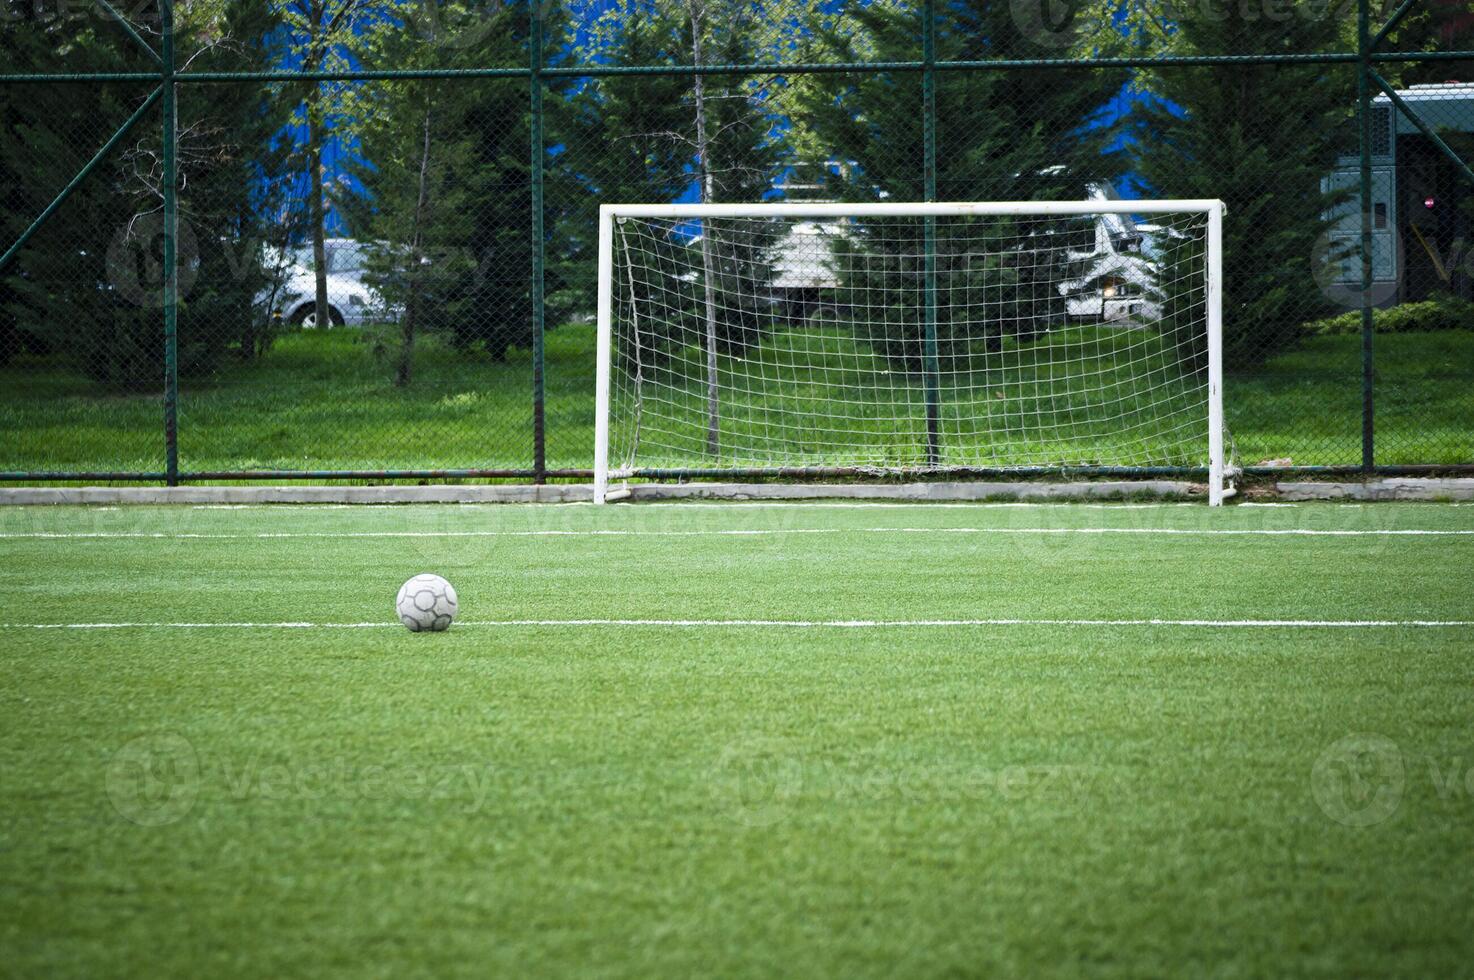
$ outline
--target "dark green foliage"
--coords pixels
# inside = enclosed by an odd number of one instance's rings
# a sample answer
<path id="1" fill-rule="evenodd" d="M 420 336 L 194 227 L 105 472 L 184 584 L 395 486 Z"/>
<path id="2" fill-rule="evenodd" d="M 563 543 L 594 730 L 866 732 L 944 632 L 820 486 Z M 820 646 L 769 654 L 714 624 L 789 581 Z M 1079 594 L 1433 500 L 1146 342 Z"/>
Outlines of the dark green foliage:
<path id="1" fill-rule="evenodd" d="M 568 214 L 575 246 L 587 257 L 578 284 L 581 304 L 592 308 L 594 217 L 598 203 L 656 203 L 673 201 L 702 181 L 697 166 L 697 109 L 690 77 L 613 76 L 590 81 L 569 102 L 570 166 L 588 194 L 582 205 Z M 784 230 L 780 222 L 741 220 L 663 226 L 660 245 L 636 261 L 668 264 L 662 273 L 679 284 L 660 299 L 665 315 L 642 325 L 656 332 L 644 335 L 652 354 L 704 343 L 707 317 L 703 247 L 712 261 L 717 344 L 722 352 L 739 352 L 754 344 L 773 323 L 771 249 Z M 762 93 L 740 78 L 712 77 L 704 80 L 703 101 L 712 201 L 757 202 L 773 187 L 788 155 Z M 613 64 L 647 64 L 688 60 L 693 36 L 689 10 L 681 4 L 655 10 L 632 4 L 609 13 L 599 23 L 592 46 Z M 713 11 L 707 11 L 703 56 L 708 63 L 748 63 L 757 60 L 754 24 L 713 31 Z M 743 13 L 735 7 L 722 9 L 740 22 Z"/>
<path id="2" fill-rule="evenodd" d="M 181 371 L 204 372 L 218 360 L 218 351 L 228 348 L 241 359 L 250 360 L 264 351 L 271 341 L 270 311 L 256 300 L 271 282 L 265 246 L 285 243 L 278 223 L 282 214 L 280 182 L 272 179 L 287 167 L 287 148 L 273 145 L 273 139 L 287 120 L 290 108 L 268 88 L 254 84 L 219 87 L 183 86 L 180 93 L 180 117 L 191 122 L 181 141 L 181 213 L 192 231 L 197 268 L 180 273 L 193 278 L 180 310 L 180 337 L 197 337 L 208 346 L 210 358 L 190 367 L 181 352 Z M 196 70 L 255 71 L 272 67 L 268 40 L 278 23 L 269 6 L 248 0 L 233 0 L 224 12 L 221 30 L 233 43 L 221 45 L 196 61 Z"/>
<path id="3" fill-rule="evenodd" d="M 615 75 L 586 80 L 565 103 L 553 107 L 569 145 L 561 163 L 577 181 L 563 210 L 564 234 L 581 260 L 570 282 L 582 310 L 593 310 L 596 282 L 597 210 L 600 203 L 639 203 L 675 201 L 689 186 L 692 178 L 687 171 L 691 156 L 689 144 L 670 136 L 691 128 L 690 80 L 679 76 Z M 600 52 L 613 66 L 655 64 L 668 55 L 667 44 L 673 28 L 668 19 L 637 6 L 624 17 L 606 16 L 586 58 Z"/>
<path id="4" fill-rule="evenodd" d="M 1467 0 L 1422 0 L 1406 14 L 1384 45 L 1385 50 L 1404 51 L 1459 51 L 1474 52 L 1474 13 Z M 1466 81 L 1474 80 L 1474 56 L 1453 61 L 1411 62 L 1400 64 L 1378 64 L 1378 71 L 1401 87 L 1424 83 L 1437 83 L 1455 79 Z"/>
<path id="5" fill-rule="evenodd" d="M 495 358 L 504 358 L 512 346 L 529 347 L 533 340 L 532 277 L 532 191 L 528 141 L 529 105 L 526 85 L 511 81 L 470 84 L 447 83 L 436 96 L 435 132 L 447 139 L 445 182 L 464 203 L 463 213 L 452 216 L 449 208 L 437 209 L 435 220 L 451 222 L 431 230 L 431 236 L 453 248 L 453 265 L 433 275 L 436 286 L 429 320 L 443 325 L 461 348 L 482 347 Z M 458 65 L 527 63 L 527 4 L 510 3 L 495 13 L 495 29 L 484 30 L 475 44 L 444 49 L 440 59 Z M 557 324 L 566 313 L 560 281 L 566 269 L 561 245 L 554 236 L 557 220 L 545 221 L 549 259 L 547 268 L 548 324 Z M 551 165 L 545 174 L 549 193 L 556 195 L 559 173 Z M 546 38 L 560 37 L 557 21 L 545 25 Z M 545 101 L 556 102 L 560 89 L 554 85 Z M 544 132 L 546 146 L 556 142 L 556 134 Z M 371 191 L 381 182 L 368 178 Z M 555 46 L 549 41 L 547 58 Z"/>
<path id="6" fill-rule="evenodd" d="M 530 107 L 526 83 L 513 79 L 384 81 L 345 92 L 331 120 L 339 138 L 355 140 L 354 158 L 345 163 L 364 193 L 335 195 L 335 207 L 368 257 L 366 278 L 397 322 L 398 380 L 408 384 L 415 333 L 444 332 L 461 351 L 480 350 L 502 360 L 513 347 L 529 348 L 533 340 L 532 168 L 529 143 Z M 463 69 L 528 63 L 529 3 L 486 4 L 471 2 L 407 7 L 394 17 L 368 18 L 352 42 L 355 55 L 370 62 L 401 68 Z M 547 321 L 551 328 L 568 316 L 568 250 L 558 233 L 557 202 L 567 199 L 559 190 L 567 178 L 551 152 L 544 157 Z M 556 107 L 566 93 L 566 83 L 546 82 L 544 145 L 561 143 Z M 544 10 L 545 63 L 553 62 L 564 30 L 561 12 Z"/>
<path id="7" fill-rule="evenodd" d="M 772 286 L 774 248 L 791 225 L 782 219 L 732 218 L 693 221 L 634 219 L 616 225 L 616 262 L 618 274 L 627 277 L 616 289 L 617 296 L 629 297 L 628 278 L 633 277 L 634 307 L 621 313 L 620 322 L 629 325 L 631 345 L 620 345 L 621 355 L 641 357 L 647 367 L 683 350 L 685 365 L 704 365 L 704 359 L 693 351 L 706 349 L 709 315 L 714 314 L 717 352 L 742 357 L 783 321 L 787 312 L 781 297 Z M 708 309 L 703 247 L 710 249 L 713 288 Z"/>
<path id="8" fill-rule="evenodd" d="M 1230 65 L 1159 70 L 1150 79 L 1154 98 L 1138 102 L 1135 112 L 1136 173 L 1152 197 L 1222 199 L 1227 205 L 1224 232 L 1224 355 L 1229 366 L 1259 363 L 1298 340 L 1300 323 L 1329 309 L 1329 302 L 1316 287 L 1313 266 L 1317 240 L 1328 226 L 1324 215 L 1337 199 L 1321 190 L 1321 181 L 1334 167 L 1340 136 L 1354 107 L 1354 73 L 1338 66 Z M 1276 47 L 1299 52 L 1321 51 L 1337 46 L 1337 24 L 1332 18 L 1297 15 L 1266 25 L 1238 6 L 1223 5 L 1220 16 L 1185 17 L 1178 26 L 1181 53 L 1215 55 L 1242 51 L 1247 31 L 1272 31 Z"/>
<path id="9" fill-rule="evenodd" d="M 28 201 L 24 191 L 25 168 L 21 167 L 13 154 L 0 150 L 0 255 L 8 248 L 23 229 Z M 4 0 L 0 5 L 0 36 L 16 64 L 25 64 L 29 58 L 41 53 L 37 44 L 36 13 L 27 0 Z M 23 334 L 18 320 L 20 296 L 15 268 L 0 270 L 0 365 L 5 364 L 21 352 L 30 334 Z M 16 138 L 18 127 L 25 118 L 20 109 L 16 91 L 0 91 L 0 147 Z"/>
<path id="10" fill-rule="evenodd" d="M 18 351 L 25 338 L 67 354 L 99 380 L 143 381 L 129 365 L 137 348 L 133 305 L 117 296 L 110 281 L 107 258 L 110 241 L 120 241 L 131 220 L 151 206 L 139 198 L 137 185 L 126 185 L 127 166 L 116 156 L 101 167 L 0 275 L 0 297 L 10 318 L 10 340 L 0 337 L 9 354 Z M 0 212 L 0 237 L 7 248 L 148 94 L 138 86 L 106 85 L 93 88 L 84 101 L 68 86 L 0 86 L 0 111 L 5 129 L 0 142 L 0 181 L 3 185 L 4 207 Z M 29 71 L 66 70 L 68 51 L 96 70 L 144 70 L 145 56 L 113 38 L 99 38 L 96 19 L 65 19 L 29 3 L 11 4 L 0 29 L 6 51 Z M 161 385 L 163 360 L 155 358 L 147 377 Z M 157 115 L 140 123 L 139 135 L 157 131 Z"/>
<path id="11" fill-rule="evenodd" d="M 1389 334 L 1448 331 L 1453 330 L 1474 331 L 1474 302 L 1449 296 L 1445 296 L 1421 302 L 1409 303 L 1374 311 L 1373 328 L 1376 333 Z M 1306 335 L 1359 335 L 1363 327 L 1360 309 L 1333 317 L 1309 322 L 1302 326 Z"/>
<path id="12" fill-rule="evenodd" d="M 145 390 L 163 383 L 162 250 L 162 179 L 157 113 L 145 119 L 0 276 L 0 298 L 13 322 L 11 341 L 0 335 L 0 346 L 13 353 L 23 343 L 69 355 L 95 382 Z M 264 90 L 250 86 L 186 87 L 181 89 L 179 162 L 181 181 L 179 368 L 182 375 L 209 373 L 232 344 L 245 352 L 256 349 L 254 297 L 264 281 L 260 268 L 261 216 L 251 195 L 259 174 L 252 161 L 280 120 Z M 147 87 L 108 85 L 89 90 L 86 100 L 67 86 L 4 87 L 0 95 L 6 133 L 0 144 L 0 180 L 6 185 L 0 236 L 10 242 L 143 100 Z M 144 54 L 107 29 L 103 18 L 48 18 L 24 11 L 0 27 L 31 70 L 62 70 L 79 59 L 93 70 L 144 71 L 151 67 Z M 201 62 L 222 70 L 258 70 L 268 63 L 263 39 L 274 21 L 256 3 L 234 0 L 209 27 L 219 42 Z M 180 47 L 202 41 L 185 36 Z"/>
<path id="13" fill-rule="evenodd" d="M 1089 271 L 1070 252 L 1091 250 L 1094 226 L 1089 218 L 981 219 L 945 217 L 935 220 L 936 322 L 938 352 L 943 370 L 967 370 L 974 353 L 1001 351 L 1005 339 L 1024 344 L 1064 322 L 1064 298 L 1058 284 Z M 882 218 L 855 222 L 855 230 L 835 247 L 840 284 L 836 292 L 837 305 L 860 338 L 882 352 L 894 365 L 913 372 L 923 368 L 926 231 L 922 218 Z"/>
<path id="14" fill-rule="evenodd" d="M 385 305 L 384 319 L 397 319 L 395 339 L 381 338 L 376 348 L 391 346 L 397 348 L 395 379 L 400 387 L 411 383 L 417 332 L 443 330 L 467 344 L 473 331 L 456 328 L 461 321 L 477 319 L 471 287 L 477 264 L 467 244 L 480 202 L 470 194 L 479 150 L 463 129 L 469 102 L 457 86 L 439 82 L 384 82 L 365 91 L 356 115 L 359 163 L 350 168 L 369 193 L 346 199 L 340 207 L 366 255 L 364 279 Z M 395 28 L 376 35 L 374 53 L 386 63 L 413 65 L 425 59 L 424 37 Z"/>
<path id="15" fill-rule="evenodd" d="M 1121 173 L 1119 156 L 1106 152 L 1115 133 L 1096 118 L 1127 77 L 1117 71 L 1059 71 L 1047 73 L 941 73 L 936 90 L 937 197 L 941 200 L 1077 200 L 1087 197 L 1092 184 L 1108 184 Z M 981 224 L 962 234 L 937 234 L 938 296 L 937 336 L 943 363 L 961 364 L 977 340 L 996 350 L 1003 336 L 1029 337 L 1063 314 L 1063 298 L 1053 286 L 1066 274 L 1062 251 L 1038 250 L 1039 234 L 1079 231 L 1079 222 L 1022 223 L 994 220 L 987 224 L 987 259 L 976 254 Z M 922 81 L 916 74 L 871 74 L 860 76 L 824 76 L 802 91 L 802 123 L 831 157 L 830 193 L 839 199 L 916 201 L 924 199 Z M 919 367 L 924 310 L 917 300 L 924 230 L 917 220 L 901 226 L 889 221 L 858 239 L 860 255 L 844 264 L 867 272 L 843 284 L 846 294 L 881 299 L 881 310 L 861 308 L 852 314 L 860 329 L 897 365 L 911 371 Z M 939 7 L 936 45 L 939 61 L 1039 56 L 1038 48 L 1021 31 L 1006 5 L 968 2 Z M 921 49 L 922 24 L 916 10 L 874 5 L 846 13 L 873 46 L 873 60 L 906 60 Z M 995 313 L 984 322 L 957 296 L 988 294 Z M 843 60 L 863 60 L 864 53 L 851 41 L 829 38 Z M 874 336 L 870 325 L 883 315 L 887 330 Z"/>

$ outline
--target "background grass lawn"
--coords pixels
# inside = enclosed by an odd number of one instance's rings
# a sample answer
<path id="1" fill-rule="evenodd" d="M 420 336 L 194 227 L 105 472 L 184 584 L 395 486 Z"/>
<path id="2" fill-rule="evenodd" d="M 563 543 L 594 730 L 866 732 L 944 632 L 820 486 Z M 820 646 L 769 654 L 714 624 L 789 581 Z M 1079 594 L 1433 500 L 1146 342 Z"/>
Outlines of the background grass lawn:
<path id="1" fill-rule="evenodd" d="M 646 506 L 0 509 L 0 948 L 15 975 L 532 975 L 539 976 L 1456 975 L 1474 954 L 1468 859 L 1474 816 L 1467 769 L 1474 764 L 1474 627 L 899 626 L 860 628 L 550 625 L 554 620 L 1108 618 L 1474 621 L 1468 588 L 1474 536 L 1375 533 L 1474 530 L 1474 508 L 1453 506 L 737 507 Z M 396 585 L 430 567 L 460 587 L 463 620 L 444 635 L 412 635 L 391 621 Z M 25 623 L 186 623 L 194 626 L 35 630 Z M 1364 532 L 1338 536 L 1220 535 L 1289 529 Z M 308 621 L 362 627 L 207 626 Z"/>
<path id="2" fill-rule="evenodd" d="M 513 351 L 506 363 L 455 351 L 431 337 L 421 342 L 414 385 L 402 390 L 391 385 L 392 364 L 374 354 L 369 334 L 342 330 L 286 334 L 259 362 L 227 365 L 216 380 L 186 379 L 182 384 L 179 440 L 182 466 L 188 470 L 244 469 L 523 468 L 532 465 L 531 359 L 525 351 Z M 99 394 L 95 386 L 55 363 L 23 358 L 0 370 L 0 470 L 160 470 L 162 413 L 159 396 L 135 393 Z M 1230 375 L 1226 381 L 1226 410 L 1241 464 L 1289 457 L 1297 464 L 1330 465 L 1360 462 L 1360 339 L 1321 335 L 1250 374 Z M 1384 464 L 1474 462 L 1474 332 L 1450 332 L 1377 337 L 1377 460 Z M 592 328 L 578 324 L 548 334 L 546 383 L 548 464 L 555 469 L 592 466 L 594 357 Z M 1054 401 L 1045 383 L 1039 395 L 981 407 L 955 402 L 945 410 L 945 418 L 995 416 L 986 426 L 1007 426 L 1009 413 L 1035 412 Z M 1017 366 L 986 381 L 1027 394 L 1047 371 L 1052 352 L 1046 344 L 1021 354 Z M 793 407 L 793 392 L 780 383 L 750 393 L 747 417 L 759 420 L 778 406 Z M 836 378 L 853 371 L 854 358 L 836 346 L 829 353 Z M 880 416 L 894 411 L 890 403 L 876 406 Z M 809 400 L 801 408 L 828 411 Z"/>

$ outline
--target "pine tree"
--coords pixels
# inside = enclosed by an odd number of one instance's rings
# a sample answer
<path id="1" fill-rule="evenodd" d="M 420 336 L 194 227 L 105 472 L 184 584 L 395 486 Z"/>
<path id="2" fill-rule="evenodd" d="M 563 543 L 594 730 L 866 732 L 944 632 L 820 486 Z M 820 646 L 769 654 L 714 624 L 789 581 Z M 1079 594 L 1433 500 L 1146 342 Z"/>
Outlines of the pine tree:
<path id="1" fill-rule="evenodd" d="M 466 292 L 465 281 L 473 275 L 477 265 L 467 245 L 474 223 L 471 175 L 477 160 L 476 148 L 460 125 L 469 104 L 464 90 L 440 81 L 392 81 L 372 85 L 350 101 L 360 163 L 350 167 L 366 194 L 342 202 L 351 229 L 367 253 L 365 280 L 384 302 L 386 316 L 392 311 L 398 316 L 394 380 L 401 387 L 411 384 L 417 335 L 426 330 L 449 329 L 458 318 L 475 315 L 456 294 Z M 432 23 L 384 19 L 358 39 L 363 53 L 370 61 L 412 69 L 442 66 L 461 47 L 446 33 L 466 28 L 467 13 L 445 3 Z M 486 28 L 470 17 L 469 30 Z"/>
<path id="2" fill-rule="evenodd" d="M 121 299 L 110 280 L 107 258 L 109 243 L 152 205 L 140 198 L 120 152 L 104 161 L 5 269 L 1 270 L 16 339 L 8 344 L 56 351 L 102 382 L 138 383 L 140 361 L 154 353 L 151 337 L 139 331 L 137 306 Z M 6 207 L 0 217 L 0 239 L 12 243 L 121 122 L 131 114 L 146 94 L 133 87 L 102 85 L 91 90 L 83 101 L 69 85 L 0 86 L 6 131 L 0 142 L 0 174 L 6 182 Z M 95 18 L 58 18 L 39 6 L 18 2 L 1 25 L 6 48 L 27 71 L 72 71 L 80 63 L 95 71 L 149 71 L 145 54 L 111 37 L 100 37 Z M 156 384 L 162 373 L 162 356 L 153 358 L 149 376 Z M 134 131 L 141 135 L 151 131 L 147 120 Z M 163 338 L 156 312 L 153 333 Z"/>
<path id="3" fill-rule="evenodd" d="M 66 357 L 99 383 L 156 391 L 163 374 L 161 215 L 164 195 L 157 113 L 145 118 L 0 275 L 14 327 L 33 349 L 47 349 Z M 253 297 L 261 285 L 258 241 L 266 216 L 258 206 L 260 144 L 279 121 L 262 92 L 241 85 L 214 92 L 184 85 L 180 96 L 179 166 L 181 190 L 179 372 L 186 377 L 214 372 L 231 344 L 252 344 Z M 0 141 L 0 179 L 7 184 L 0 236 L 12 240 L 136 107 L 146 94 L 136 86 L 99 86 L 80 99 L 75 87 L 44 84 L 0 90 L 7 137 Z M 9 44 L 33 71 L 150 71 L 146 54 L 123 42 L 102 18 L 44 18 L 22 4 L 3 27 Z M 199 53 L 196 65 L 243 71 L 265 67 L 271 18 L 248 0 L 227 0 L 194 8 L 179 20 L 176 42 L 183 58 Z"/>
<path id="4" fill-rule="evenodd" d="M 1322 191 L 1322 180 L 1332 171 L 1354 101 L 1354 73 L 1337 65 L 1239 64 L 1159 69 L 1148 79 L 1153 97 L 1139 101 L 1134 111 L 1134 154 L 1137 174 L 1150 197 L 1223 199 L 1228 207 L 1224 227 L 1224 353 L 1228 365 L 1252 365 L 1295 343 L 1300 323 L 1328 312 L 1328 301 L 1317 288 L 1312 266 L 1317 241 L 1327 228 L 1327 211 L 1337 199 Z M 1297 9 L 1296 15 L 1268 23 L 1240 6 L 1223 5 L 1219 16 L 1184 19 L 1177 26 L 1170 49 L 1173 53 L 1212 55 L 1243 52 L 1244 38 L 1254 36 L 1261 50 L 1311 52 L 1338 47 L 1335 21 Z"/>
<path id="5" fill-rule="evenodd" d="M 1115 133 L 1097 117 L 1126 80 L 1120 71 L 1054 70 L 1046 72 L 947 72 L 938 77 L 936 95 L 936 183 L 938 200 L 1083 200 L 1092 184 L 1109 183 L 1121 173 L 1120 155 L 1107 152 Z M 825 76 L 802 87 L 797 122 L 805 131 L 801 144 L 827 152 L 829 168 L 832 196 L 848 201 L 921 201 L 925 190 L 922 80 L 917 74 Z M 1021 225 L 995 219 L 988 224 L 989 258 L 961 255 L 962 246 L 939 234 L 937 257 L 940 295 L 937 334 L 943 361 L 963 363 L 977 340 L 996 351 L 1007 336 L 1026 342 L 1063 312 L 1063 300 L 1052 285 L 1067 275 L 1054 260 L 1064 249 L 1036 249 L 1031 236 L 1044 232 L 1080 232 L 1078 220 Z M 901 369 L 921 368 L 922 308 L 916 301 L 924 245 L 919 221 L 867 222 L 857 240 L 840 246 L 865 257 L 845 264 L 866 270 L 841 284 L 840 298 L 865 308 L 854 317 L 866 325 L 867 339 Z M 1038 57 L 1041 53 L 1014 20 L 1008 6 L 977 1 L 938 6 L 936 40 L 938 60 Z M 847 35 L 828 35 L 841 60 L 913 60 L 922 49 L 923 26 L 917 9 L 872 5 L 850 11 Z M 992 296 L 999 314 L 984 326 L 961 304 L 944 301 L 970 290 Z M 884 336 L 873 336 L 876 321 L 886 323 Z"/>
<path id="6" fill-rule="evenodd" d="M 181 86 L 179 115 L 184 122 L 180 145 L 183 185 L 180 195 L 181 212 L 193 230 L 195 267 L 189 273 L 191 285 L 180 313 L 180 334 L 208 338 L 212 345 L 226 345 L 241 360 L 251 360 L 263 353 L 272 340 L 270 305 L 257 301 L 270 282 L 266 247 L 281 242 L 282 174 L 289 165 L 287 148 L 274 146 L 274 137 L 288 121 L 290 110 L 270 89 L 245 84 L 216 87 Z M 249 72 L 269 69 L 273 60 L 271 45 L 281 21 L 269 6 L 248 0 L 224 0 L 211 18 L 196 25 L 189 42 L 209 45 L 209 49 L 190 54 L 194 70 Z M 214 365 L 200 365 L 200 373 Z"/>
<path id="7" fill-rule="evenodd" d="M 569 282 L 575 305 L 587 311 L 594 308 L 597 214 L 599 203 L 663 202 L 678 199 L 690 184 L 688 147 L 677 137 L 689 124 L 689 114 L 683 104 L 689 93 L 689 80 L 673 75 L 612 75 L 586 81 L 563 105 L 555 107 L 568 141 L 564 166 L 574 175 L 578 186 L 563 212 L 563 233 L 578 261 Z M 601 59 L 615 66 L 656 64 L 669 55 L 668 42 L 676 28 L 662 14 L 641 4 L 609 9 L 590 26 L 585 43 L 575 51 L 579 60 Z"/>
<path id="8" fill-rule="evenodd" d="M 358 239 L 383 241 L 369 270 L 386 299 L 404 308 L 395 377 L 408 382 L 415 333 L 441 330 L 462 350 L 478 349 L 502 360 L 513 346 L 529 346 L 533 341 L 531 215 L 532 207 L 528 88 L 524 80 L 477 79 L 473 84 L 447 80 L 380 83 L 348 107 L 363 163 L 352 169 L 365 190 L 361 200 L 342 202 Z M 502 4 L 446 2 L 435 5 L 404 2 L 404 16 L 384 21 L 360 47 L 385 63 L 454 68 L 528 64 L 530 11 L 528 1 Z M 545 222 L 549 327 L 566 311 L 566 250 L 555 215 Z M 548 201 L 566 200 L 564 173 L 551 149 L 544 157 L 545 193 Z M 564 27 L 554 10 L 545 19 L 545 61 L 555 56 Z M 557 112 L 544 119 L 544 146 L 558 146 Z M 545 105 L 557 105 L 565 82 L 550 82 Z"/>
<path id="9" fill-rule="evenodd" d="M 600 202 L 667 202 L 687 195 L 701 201 L 750 202 L 762 200 L 781 172 L 788 154 L 760 91 L 749 80 L 714 76 L 700 80 L 679 76 L 607 76 L 585 86 L 571 99 L 571 167 L 589 191 L 587 209 L 569 214 L 579 228 L 593 228 L 593 207 Z M 714 318 L 715 350 L 738 355 L 759 341 L 772 322 L 764 291 L 772 275 L 770 250 L 782 230 L 777 223 L 748 222 L 703 221 L 703 234 L 693 240 L 690 226 L 673 222 L 667 230 L 666 276 L 680 282 L 682 316 L 665 318 L 666 333 L 644 339 L 656 351 L 705 341 L 705 323 Z M 720 3 L 678 4 L 653 8 L 634 1 L 611 9 L 598 21 L 583 55 L 618 64 L 653 64 L 680 55 L 689 64 L 698 52 L 704 63 L 755 63 L 760 25 L 751 8 L 726 0 Z M 695 279 L 678 278 L 695 270 Z"/>

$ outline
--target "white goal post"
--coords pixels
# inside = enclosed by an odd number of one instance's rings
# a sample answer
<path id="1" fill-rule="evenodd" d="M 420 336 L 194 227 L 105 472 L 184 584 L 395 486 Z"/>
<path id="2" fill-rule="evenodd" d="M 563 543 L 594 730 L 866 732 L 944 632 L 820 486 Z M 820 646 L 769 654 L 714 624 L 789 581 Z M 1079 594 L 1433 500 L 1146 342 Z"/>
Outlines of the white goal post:
<path id="1" fill-rule="evenodd" d="M 1215 200 L 1090 200 L 1081 202 L 658 204 L 603 204 L 599 223 L 594 501 L 606 502 L 613 480 L 766 477 L 862 478 L 916 474 L 1151 477 L 1172 474 L 1206 475 L 1211 505 L 1223 502 L 1226 474 L 1222 379 L 1222 202 Z"/>

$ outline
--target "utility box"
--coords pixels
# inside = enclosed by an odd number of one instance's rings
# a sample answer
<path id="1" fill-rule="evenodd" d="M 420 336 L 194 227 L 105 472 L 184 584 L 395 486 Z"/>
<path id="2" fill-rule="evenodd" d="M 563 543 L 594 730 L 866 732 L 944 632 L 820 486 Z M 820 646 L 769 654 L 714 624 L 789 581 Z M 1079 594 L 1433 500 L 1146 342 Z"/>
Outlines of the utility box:
<path id="1" fill-rule="evenodd" d="M 1384 94 L 1373 100 L 1371 108 L 1371 211 L 1373 294 L 1379 307 L 1417 301 L 1439 292 L 1474 299 L 1474 188 L 1453 162 Z M 1337 168 L 1322 181 L 1325 192 L 1345 192 L 1347 197 L 1327 213 L 1333 224 L 1330 237 L 1333 254 L 1343 256 L 1331 279 L 1335 284 L 1358 289 L 1362 276 L 1359 247 L 1361 233 L 1360 154 L 1356 148 L 1338 159 Z M 1414 86 L 1397 94 L 1425 125 L 1458 150 L 1468 152 L 1474 145 L 1474 136 L 1461 140 L 1461 134 L 1474 134 L 1474 83 L 1453 82 Z M 1468 157 L 1474 166 L 1474 151 Z"/>

